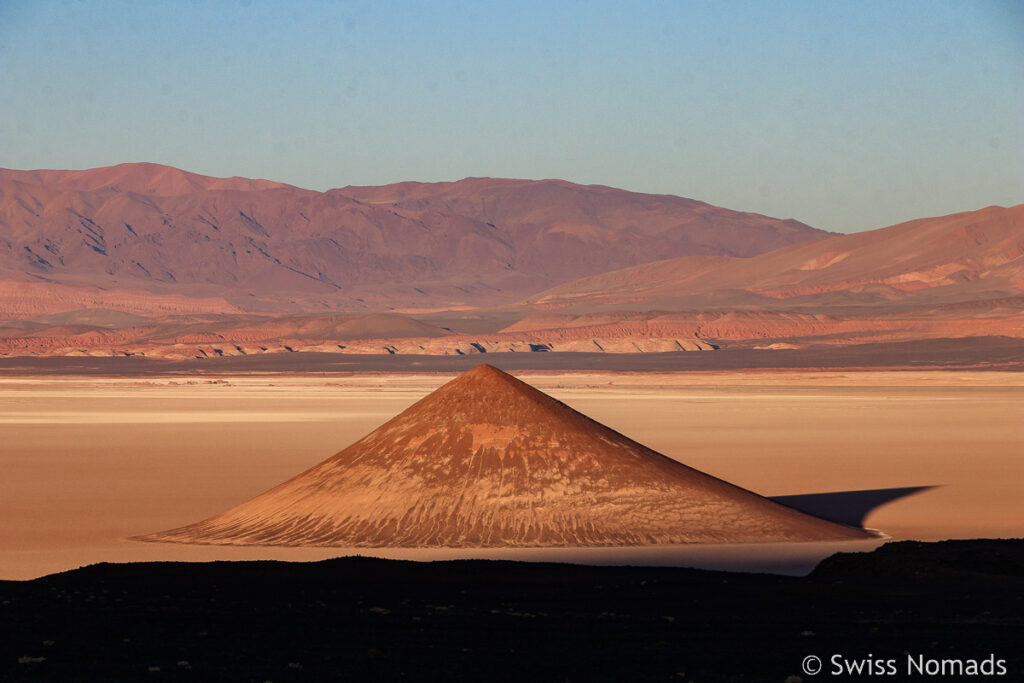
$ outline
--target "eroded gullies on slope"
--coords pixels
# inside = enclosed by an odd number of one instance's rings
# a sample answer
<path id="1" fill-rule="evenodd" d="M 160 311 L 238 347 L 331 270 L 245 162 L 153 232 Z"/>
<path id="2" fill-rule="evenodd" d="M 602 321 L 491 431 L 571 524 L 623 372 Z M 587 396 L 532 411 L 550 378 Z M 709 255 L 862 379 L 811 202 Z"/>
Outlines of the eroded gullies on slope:
<path id="1" fill-rule="evenodd" d="M 195 524 L 146 536 L 143 540 L 209 544 L 366 547 L 535 547 L 815 541 L 871 538 L 864 530 L 823 520 L 772 501 L 672 460 L 602 425 L 498 369 L 483 364 L 449 382 L 351 446 L 292 479 L 228 511 Z"/>

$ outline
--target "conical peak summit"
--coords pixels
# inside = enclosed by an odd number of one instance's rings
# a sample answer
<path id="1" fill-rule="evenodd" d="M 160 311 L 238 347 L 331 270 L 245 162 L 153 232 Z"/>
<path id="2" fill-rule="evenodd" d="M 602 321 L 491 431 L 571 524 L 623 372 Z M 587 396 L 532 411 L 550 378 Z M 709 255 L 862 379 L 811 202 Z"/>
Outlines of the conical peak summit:
<path id="1" fill-rule="evenodd" d="M 507 389 L 524 389 L 533 392 L 537 390 L 507 373 L 489 364 L 480 364 L 458 376 L 448 384 L 468 388 L 489 389 L 499 391 Z"/>
<path id="2" fill-rule="evenodd" d="M 529 384 L 493 366 L 486 364 L 481 364 L 457 377 L 449 383 L 451 387 L 466 391 L 479 392 L 493 392 L 497 394 L 512 393 L 521 395 L 540 396 L 548 396 Z"/>
<path id="3" fill-rule="evenodd" d="M 865 532 L 806 515 L 674 461 L 598 423 L 523 382 L 491 366 L 483 364 L 455 378 L 348 448 L 266 493 L 206 521 L 150 536 L 146 540 L 247 545 L 387 546 L 402 547 L 601 546 L 694 543 L 865 539 Z"/>
<path id="4" fill-rule="evenodd" d="M 494 378 L 498 377 L 507 378 L 511 378 L 511 375 L 489 364 L 483 363 L 463 373 L 460 377 L 482 380 L 485 378 Z"/>
<path id="5" fill-rule="evenodd" d="M 435 429 L 465 423 L 501 424 L 507 427 L 524 427 L 537 422 L 568 420 L 591 421 L 562 403 L 522 381 L 490 365 L 482 364 L 466 372 L 439 388 L 391 421 L 410 421 L 431 424 Z"/>

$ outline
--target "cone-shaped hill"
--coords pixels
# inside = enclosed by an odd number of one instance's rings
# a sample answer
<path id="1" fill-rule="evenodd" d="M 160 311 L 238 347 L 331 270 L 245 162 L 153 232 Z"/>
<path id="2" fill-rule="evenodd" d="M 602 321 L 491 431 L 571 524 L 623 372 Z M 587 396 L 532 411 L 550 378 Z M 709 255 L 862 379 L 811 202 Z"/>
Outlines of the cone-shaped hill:
<path id="1" fill-rule="evenodd" d="M 594 421 L 532 387 L 492 367 L 483 364 L 444 385 L 356 443 L 309 470 L 251 500 L 207 520 L 184 527 L 146 536 L 142 540 L 235 545 L 443 547 L 590 546 L 868 539 L 868 532 L 813 517 L 678 463 Z"/>

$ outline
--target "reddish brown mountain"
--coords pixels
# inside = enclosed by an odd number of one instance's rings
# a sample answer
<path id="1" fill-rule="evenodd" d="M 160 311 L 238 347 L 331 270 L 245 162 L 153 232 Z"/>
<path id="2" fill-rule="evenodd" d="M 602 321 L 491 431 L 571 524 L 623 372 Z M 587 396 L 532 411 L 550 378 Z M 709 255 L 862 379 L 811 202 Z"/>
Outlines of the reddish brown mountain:
<path id="1" fill-rule="evenodd" d="M 1024 336 L 1024 204 L 1008 209 L 999 207 L 907 222 L 890 227 L 791 246 L 748 259 L 721 257 L 687 257 L 654 262 L 604 273 L 557 287 L 528 299 L 528 306 L 551 312 L 526 316 L 504 332 L 579 339 L 607 337 L 612 330 L 632 338 L 651 336 L 759 343 L 852 343 L 945 337 Z"/>
<path id="2" fill-rule="evenodd" d="M 946 337 L 1024 336 L 1024 204 L 1010 208 L 992 207 L 977 211 L 913 221 L 879 230 L 839 236 L 783 248 L 748 259 L 724 257 L 686 257 L 644 264 L 563 284 L 526 300 L 529 308 L 546 309 L 546 313 L 526 316 L 504 332 L 579 339 L 607 337 L 613 330 L 624 336 L 696 337 L 714 343 L 854 343 Z"/>
<path id="3" fill-rule="evenodd" d="M 15 182 L 25 185 L 46 187 L 53 190 L 88 192 L 110 190 L 158 196 L 175 196 L 199 191 L 220 190 L 252 191 L 293 187 L 286 184 L 265 180 L 236 177 L 218 178 L 192 173 L 175 168 L 151 163 L 127 163 L 108 167 L 83 170 L 43 170 L 23 171 L 0 169 L 0 183 Z"/>
<path id="4" fill-rule="evenodd" d="M 869 533 L 801 513 L 671 460 L 590 419 L 499 370 L 483 364 L 446 384 L 361 440 L 313 468 L 251 500 L 203 522 L 149 536 L 142 540 L 245 545 L 389 546 L 404 547 L 593 546 L 865 539 Z"/>
<path id="5" fill-rule="evenodd" d="M 211 178 L 151 164 L 127 164 L 88 171 L 0 171 L 0 284 L 0 317 L 25 317 L 90 307 L 114 308 L 134 313 L 425 309 L 511 302 L 561 282 L 658 259 L 697 254 L 745 257 L 827 234 L 800 223 L 737 212 L 678 197 L 637 194 L 600 186 L 580 186 L 560 181 L 476 179 L 434 184 L 407 183 L 375 188 L 346 188 L 319 193 L 261 180 Z M 3 296 L 16 287 L 18 295 Z"/>
<path id="6" fill-rule="evenodd" d="M 567 283 L 527 299 L 530 303 L 546 307 L 636 304 L 666 308 L 688 307 L 695 301 L 718 308 L 741 304 L 767 308 L 812 307 L 820 311 L 832 306 L 864 305 L 870 307 L 915 303 L 940 304 L 1019 297 L 1024 291 L 1024 204 L 1010 208 L 996 207 L 935 218 L 920 219 L 886 228 L 789 246 L 748 259 L 723 258 L 681 258 L 649 263 Z"/>

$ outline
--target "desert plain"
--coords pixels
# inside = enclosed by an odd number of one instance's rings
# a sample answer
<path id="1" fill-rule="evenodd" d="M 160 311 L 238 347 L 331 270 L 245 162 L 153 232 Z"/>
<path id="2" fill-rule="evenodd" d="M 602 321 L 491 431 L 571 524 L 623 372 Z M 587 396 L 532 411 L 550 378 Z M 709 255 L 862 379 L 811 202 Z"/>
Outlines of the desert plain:
<path id="1" fill-rule="evenodd" d="M 0 378 L 0 681 L 470 681 L 474 682 L 984 680 L 1024 680 L 1024 91 L 1021 70 L 1024 3 L 494 3 L 259 2 L 203 3 L 50 2 L 0 2 Z"/>
<path id="2" fill-rule="evenodd" d="M 985 661 L 1019 674 L 1024 478 L 1024 204 L 985 207 L 847 234 L 685 199 L 561 181 L 484 178 L 313 191 L 261 180 L 210 177 L 155 164 L 137 163 L 85 170 L 0 171 L 0 593 L 0 618 L 18 629 L 0 640 L 0 680 L 153 680 L 154 672 L 212 680 L 794 680 L 808 652 Z"/>
<path id="3" fill-rule="evenodd" d="M 870 550 L 888 539 L 932 540 L 1024 536 L 1024 500 L 1019 494 L 1024 475 L 1024 429 L 1024 376 L 1016 372 L 965 370 L 747 370 L 723 372 L 610 372 L 588 371 L 519 371 L 516 376 L 622 434 L 697 469 L 769 497 L 911 487 L 931 487 L 873 508 L 863 525 L 880 533 L 878 541 L 613 548 L 380 549 L 235 547 L 130 541 L 131 537 L 192 523 L 250 499 L 348 446 L 453 377 L 451 373 L 266 373 L 140 376 L 34 376 L 6 373 L 0 386 L 0 579 L 28 579 L 97 562 L 269 559 L 310 560 L 353 554 L 410 559 L 484 558 L 568 561 L 595 564 L 651 564 L 801 574 L 835 551 Z"/>

